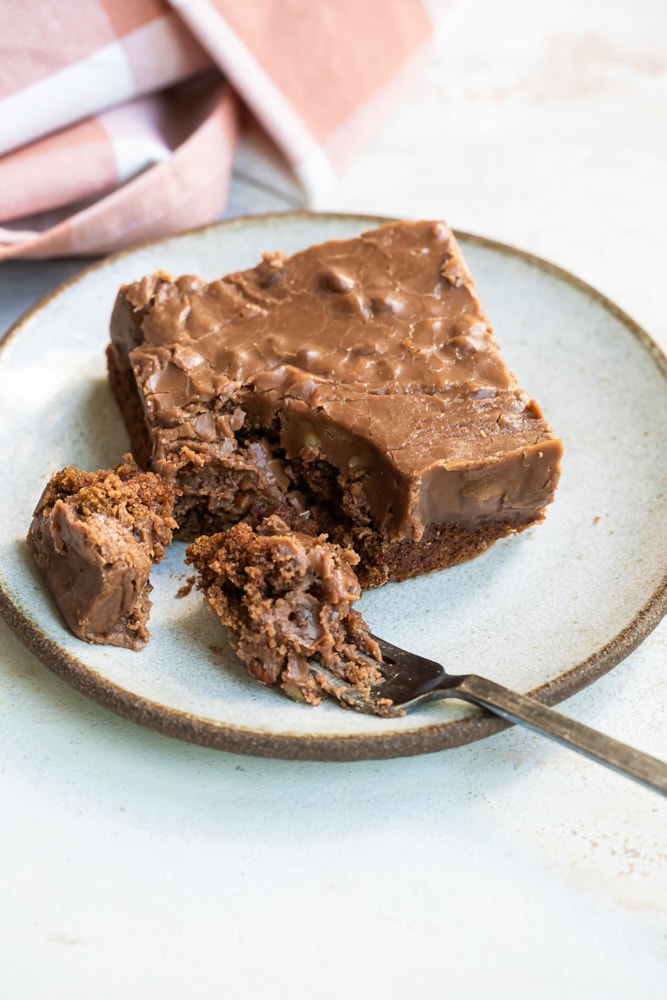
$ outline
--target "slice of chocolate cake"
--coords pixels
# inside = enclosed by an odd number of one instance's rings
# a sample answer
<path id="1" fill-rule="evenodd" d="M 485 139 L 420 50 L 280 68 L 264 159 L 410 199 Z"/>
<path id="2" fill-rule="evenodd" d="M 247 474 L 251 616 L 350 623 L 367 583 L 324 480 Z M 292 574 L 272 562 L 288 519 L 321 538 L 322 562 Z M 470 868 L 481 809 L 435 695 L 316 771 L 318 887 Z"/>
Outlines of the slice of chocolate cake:
<path id="1" fill-rule="evenodd" d="M 359 553 L 361 586 L 369 587 L 439 569 L 473 557 L 497 540 L 541 520 L 557 486 L 562 448 L 536 404 L 520 388 L 502 360 L 454 236 L 443 222 L 396 222 L 355 238 L 314 246 L 289 258 L 268 253 L 257 267 L 212 282 L 158 273 L 121 289 L 114 309 L 108 354 L 110 378 L 140 463 L 161 475 L 180 492 L 174 513 L 185 539 L 212 532 L 261 508 L 304 508 L 330 539 Z"/>
<path id="2" fill-rule="evenodd" d="M 171 515 L 174 501 L 174 489 L 154 474 L 141 472 L 131 456 L 127 456 L 111 470 L 85 472 L 69 467 L 55 474 L 47 485 L 37 505 L 28 534 L 28 545 L 69 627 L 75 635 L 91 643 L 108 644 L 138 650 L 146 644 L 149 635 L 147 625 L 151 606 L 149 574 L 153 564 L 161 561 L 176 524 Z"/>
<path id="3" fill-rule="evenodd" d="M 317 705 L 325 690 L 335 694 L 330 685 L 326 690 L 310 671 L 308 661 L 313 659 L 362 690 L 380 679 L 376 667 L 362 655 L 382 659 L 362 617 L 351 605 L 361 596 L 361 588 L 353 568 L 358 562 L 358 555 L 328 542 L 325 537 L 291 530 L 276 514 L 254 527 L 242 522 L 222 533 L 198 538 L 187 550 L 187 560 L 198 572 L 198 585 L 211 609 L 226 627 L 237 654 L 256 678 L 266 685 L 279 685 L 292 699 Z"/>

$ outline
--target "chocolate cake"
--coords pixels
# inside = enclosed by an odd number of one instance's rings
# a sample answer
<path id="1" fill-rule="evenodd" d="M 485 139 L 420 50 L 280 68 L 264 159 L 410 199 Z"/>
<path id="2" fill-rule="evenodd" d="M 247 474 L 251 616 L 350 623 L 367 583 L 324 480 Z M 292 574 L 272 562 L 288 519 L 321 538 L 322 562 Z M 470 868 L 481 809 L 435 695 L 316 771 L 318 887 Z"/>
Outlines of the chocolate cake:
<path id="1" fill-rule="evenodd" d="M 217 532 L 231 523 L 276 509 L 308 512 L 316 529 L 361 558 L 357 570 L 362 587 L 372 587 L 452 565 L 475 556 L 500 538 L 541 520 L 556 488 L 562 447 L 537 406 L 520 388 L 502 360 L 454 236 L 443 222 L 396 222 L 349 240 L 328 242 L 288 257 L 267 253 L 257 267 L 210 282 L 191 276 L 152 275 L 120 289 L 113 313 L 108 358 L 111 383 L 129 431 L 135 456 L 179 493 L 173 515 L 185 540 Z"/>
<path id="2" fill-rule="evenodd" d="M 187 550 L 187 559 L 198 571 L 198 585 L 211 609 L 226 627 L 237 654 L 253 675 L 265 685 L 279 685 L 292 699 L 317 705 L 325 692 L 335 693 L 310 673 L 309 660 L 315 660 L 362 691 L 380 679 L 376 668 L 363 654 L 382 659 L 362 617 L 351 605 L 361 596 L 361 588 L 353 567 L 360 561 L 355 553 L 330 543 L 324 537 L 291 530 L 276 514 L 262 520 L 256 528 L 242 522 L 216 535 L 199 537 Z"/>
<path id="3" fill-rule="evenodd" d="M 129 454 L 111 470 L 85 472 L 69 467 L 55 474 L 47 485 L 37 505 L 28 534 L 28 545 L 69 627 L 75 635 L 88 642 L 140 649 L 148 641 L 147 623 L 151 607 L 149 575 L 152 565 L 161 560 L 176 524 L 171 515 L 174 501 L 174 489 L 153 473 L 141 471 Z"/>

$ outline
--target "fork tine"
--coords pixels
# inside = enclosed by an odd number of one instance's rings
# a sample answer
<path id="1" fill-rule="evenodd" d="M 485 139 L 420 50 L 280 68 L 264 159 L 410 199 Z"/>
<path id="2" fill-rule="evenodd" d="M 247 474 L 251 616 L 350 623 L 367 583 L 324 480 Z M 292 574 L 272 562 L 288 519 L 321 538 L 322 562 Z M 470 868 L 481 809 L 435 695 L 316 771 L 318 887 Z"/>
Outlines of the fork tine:
<path id="1" fill-rule="evenodd" d="M 375 688 L 365 691 L 351 684 L 318 663 L 310 661 L 309 668 L 312 675 L 317 678 L 322 689 L 345 707 L 367 714 L 378 715 L 384 717 L 393 717 L 405 714 L 401 706 L 392 704 L 383 694 L 381 688 Z"/>
<path id="2" fill-rule="evenodd" d="M 370 636 L 378 645 L 386 664 L 396 669 L 383 671 L 387 688 L 391 688 L 391 692 L 387 696 L 398 702 L 413 696 L 417 693 L 414 688 L 415 681 L 419 680 L 421 688 L 430 688 L 434 682 L 440 682 L 446 676 L 446 672 L 442 664 L 394 645 L 378 636 Z"/>
<path id="3" fill-rule="evenodd" d="M 371 633 L 371 639 L 376 642 L 381 652 L 384 659 L 389 663 L 402 664 L 407 658 L 412 656 L 407 651 L 395 645 L 383 638 Z"/>

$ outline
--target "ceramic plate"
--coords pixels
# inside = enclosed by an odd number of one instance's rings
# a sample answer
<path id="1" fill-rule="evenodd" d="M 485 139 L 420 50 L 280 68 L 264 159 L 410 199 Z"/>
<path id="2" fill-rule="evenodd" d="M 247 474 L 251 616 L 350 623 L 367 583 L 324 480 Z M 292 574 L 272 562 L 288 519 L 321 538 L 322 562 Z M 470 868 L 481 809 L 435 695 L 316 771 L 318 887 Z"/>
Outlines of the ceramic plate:
<path id="1" fill-rule="evenodd" d="M 595 680 L 627 655 L 655 626 L 666 610 L 667 492 L 664 442 L 667 438 L 667 362 L 648 336 L 608 301 L 564 271 L 498 243 L 460 233 L 461 243 L 505 358 L 523 387 L 538 399 L 565 446 L 561 486 L 544 524 L 503 542 L 467 565 L 365 594 L 359 606 L 375 633 L 440 661 L 457 673 L 471 669 L 553 704 Z M 43 662 L 83 692 L 127 718 L 179 738 L 231 751 L 307 759 L 356 759 L 408 755 L 457 745 L 495 733 L 505 723 L 461 703 L 441 701 L 397 721 L 361 716 L 327 702 L 316 708 L 296 704 L 251 679 L 231 652 L 218 625 L 196 591 L 177 597 L 188 575 L 178 542 L 154 573 L 150 645 L 140 653 L 84 644 L 68 634 L 24 544 L 30 515 L 49 475 L 68 464 L 91 470 L 114 464 L 127 448 L 126 435 L 107 384 L 104 353 L 110 311 L 118 286 L 159 268 L 213 277 L 255 264 L 264 250 L 291 252 L 318 241 L 355 234 L 383 220 L 361 217 L 290 214 L 234 220 L 156 243 L 101 262 L 59 288 L 16 325 L 0 349 L 0 414 L 4 512 L 0 527 L 0 607 L 13 628 Z"/>

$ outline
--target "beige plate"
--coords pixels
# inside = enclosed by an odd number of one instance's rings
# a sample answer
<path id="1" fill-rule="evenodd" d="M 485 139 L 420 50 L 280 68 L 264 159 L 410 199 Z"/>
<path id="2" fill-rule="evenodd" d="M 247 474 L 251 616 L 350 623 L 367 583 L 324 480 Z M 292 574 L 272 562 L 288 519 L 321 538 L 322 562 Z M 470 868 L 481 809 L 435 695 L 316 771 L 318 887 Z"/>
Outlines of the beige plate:
<path id="1" fill-rule="evenodd" d="M 537 692 L 548 704 L 560 701 L 613 667 L 649 633 L 666 611 L 667 492 L 664 443 L 667 438 L 667 362 L 650 338 L 610 302 L 562 270 L 505 246 L 463 234 L 460 240 L 505 357 L 523 387 L 538 399 L 566 447 L 561 487 L 544 524 L 497 546 L 469 565 L 365 594 L 360 606 L 375 633 L 442 661 L 455 673 L 473 669 L 522 692 Z M 127 718 L 185 740 L 244 753 L 308 759 L 355 759 L 409 755 L 449 747 L 490 735 L 505 724 L 459 703 L 438 703 L 392 722 L 347 712 L 330 703 L 313 708 L 295 704 L 247 677 L 197 593 L 176 598 L 187 575 L 180 543 L 153 573 L 152 641 L 142 653 L 86 645 L 70 636 L 32 563 L 24 541 L 31 512 L 49 475 L 70 463 L 89 470 L 115 463 L 128 443 L 106 381 L 104 356 L 109 312 L 119 285 L 159 268 L 213 277 L 254 264 L 264 250 L 293 251 L 328 238 L 352 235 L 382 220 L 359 217 L 290 214 L 234 220 L 173 238 L 103 261 L 59 288 L 16 325 L 0 350 L 0 414 L 4 512 L 0 527 L 0 609 L 15 631 L 43 662 L 77 688 Z"/>

